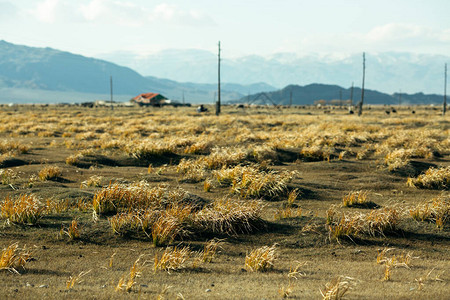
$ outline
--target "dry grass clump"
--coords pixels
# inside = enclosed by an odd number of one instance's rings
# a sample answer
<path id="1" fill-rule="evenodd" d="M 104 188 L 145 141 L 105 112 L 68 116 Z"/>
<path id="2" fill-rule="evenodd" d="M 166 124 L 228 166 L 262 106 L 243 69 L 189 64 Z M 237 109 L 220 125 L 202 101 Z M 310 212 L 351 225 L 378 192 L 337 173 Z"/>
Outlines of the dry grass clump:
<path id="1" fill-rule="evenodd" d="M 362 232 L 369 235 L 374 236 L 378 235 L 383 236 L 387 233 L 396 231 L 400 220 L 400 215 L 399 211 L 395 208 L 384 208 L 379 210 L 373 210 L 369 213 L 361 216 L 363 220 L 363 227 Z"/>
<path id="2" fill-rule="evenodd" d="M 430 278 L 431 275 L 434 270 L 434 268 L 433 268 L 424 276 L 418 277 L 420 278 L 415 278 L 415 282 L 416 282 L 418 286 L 418 290 L 421 291 L 427 281 L 438 281 L 443 282 L 444 280 L 440 278 L 443 274 L 444 272 L 439 273 L 434 276 L 435 277 Z"/>
<path id="3" fill-rule="evenodd" d="M 77 220 L 72 220 L 71 225 L 70 224 L 68 228 L 65 228 L 63 225 L 60 231 L 60 236 L 67 235 L 70 241 L 78 239 L 81 237 L 81 233 L 78 222 Z"/>
<path id="4" fill-rule="evenodd" d="M 10 156 L 14 156 L 16 154 L 24 154 L 28 153 L 30 149 L 30 145 L 25 145 L 19 142 L 10 140 L 4 140 L 0 141 L 0 154 L 6 154 Z"/>
<path id="5" fill-rule="evenodd" d="M 161 246 L 172 242 L 175 238 L 187 235 L 189 225 L 193 208 L 191 205 L 175 205 L 168 209 L 162 210 L 151 209 L 143 210 L 137 210 L 132 212 L 120 213 L 108 219 L 108 220 L 113 231 L 118 234 L 125 235 L 132 233 L 136 233 L 143 232 L 147 237 L 151 237 L 155 246 Z"/>
<path id="6" fill-rule="evenodd" d="M 368 191 L 364 191 L 363 190 L 359 191 L 353 191 L 344 196 L 342 200 L 343 204 L 342 205 L 346 207 L 350 207 L 354 206 L 363 205 L 368 202 L 367 199 Z"/>
<path id="7" fill-rule="evenodd" d="M 343 299 L 345 294 L 351 289 L 351 284 L 354 279 L 350 277 L 340 276 L 331 281 L 331 282 L 327 283 L 324 289 L 320 290 L 321 296 L 322 294 L 323 300 L 336 300 Z"/>
<path id="8" fill-rule="evenodd" d="M 256 229 L 263 224 L 260 214 L 263 205 L 258 201 L 247 201 L 243 202 L 230 199 L 217 200 L 210 204 L 199 210 L 190 204 L 176 204 L 155 209 L 137 210 L 130 212 L 119 213 L 108 219 L 111 227 L 115 233 L 124 235 L 132 233 L 144 233 L 147 237 L 151 238 L 155 246 L 161 246 L 169 244 L 176 239 L 195 234 L 209 233 L 218 234 L 229 234 L 247 233 Z"/>
<path id="9" fill-rule="evenodd" d="M 289 207 L 280 208 L 275 211 L 274 216 L 275 220 L 277 220 L 289 218 L 301 217 L 302 215 L 302 208 L 295 208 L 288 206 Z"/>
<path id="10" fill-rule="evenodd" d="M 263 206 L 260 201 L 239 201 L 228 198 L 225 198 L 216 200 L 211 204 L 206 206 L 201 210 L 196 213 L 193 217 L 193 223 L 194 229 L 200 232 L 216 233 L 221 234 L 229 234 L 248 233 L 253 231 L 263 224 L 261 216 L 261 213 Z"/>
<path id="11" fill-rule="evenodd" d="M 373 210 L 369 213 L 365 214 L 361 213 L 347 214 L 342 214 L 341 218 L 336 218 L 336 213 L 333 208 L 332 208 L 327 211 L 327 221 L 329 232 L 329 237 L 338 240 L 344 237 L 346 237 L 351 239 L 356 237 L 360 234 L 365 234 L 371 236 L 383 236 L 387 233 L 396 231 L 400 220 L 400 215 L 397 209 L 393 208 L 385 208 L 381 210 Z"/>
<path id="12" fill-rule="evenodd" d="M 102 176 L 94 175 L 92 176 L 91 176 L 86 180 L 81 183 L 80 188 L 93 187 L 101 187 L 102 185 L 103 178 Z"/>
<path id="13" fill-rule="evenodd" d="M 33 194 L 22 194 L 11 199 L 8 195 L 0 205 L 2 217 L 7 219 L 10 222 L 18 224 L 35 225 L 37 223 L 44 213 L 46 208 L 45 207 L 37 196 Z"/>
<path id="14" fill-rule="evenodd" d="M 174 247 L 167 247 L 160 258 L 157 253 L 155 254 L 154 265 L 154 271 L 165 271 L 169 272 L 181 269 L 185 267 L 185 263 L 189 258 L 191 254 L 189 247 L 184 247 L 180 248 Z"/>
<path id="15" fill-rule="evenodd" d="M 426 171 L 425 174 L 420 175 L 416 178 L 408 178 L 407 185 L 412 187 L 430 189 L 450 189 L 450 166 L 439 168 L 431 168 Z"/>
<path id="16" fill-rule="evenodd" d="M 57 166 L 45 166 L 38 174 L 39 179 L 43 181 L 50 180 L 58 179 L 62 174 L 62 173 L 61 169 Z"/>
<path id="17" fill-rule="evenodd" d="M 306 147 L 302 148 L 300 152 L 300 156 L 303 160 L 310 161 L 316 161 L 325 160 L 330 161 L 331 155 L 335 152 L 334 148 L 333 148 L 326 146 L 312 146 L 310 147 Z"/>
<path id="18" fill-rule="evenodd" d="M 201 253 L 201 258 L 203 262 L 206 262 L 211 263 L 217 253 L 219 248 L 221 248 L 221 244 L 223 243 L 223 240 L 215 238 L 214 238 L 206 243 L 205 243 L 203 251 Z"/>
<path id="19" fill-rule="evenodd" d="M 185 226 L 184 227 L 181 218 L 170 213 L 165 213 L 160 216 L 152 225 L 152 241 L 155 246 L 161 246 L 169 243 L 173 241 L 176 237 L 181 236 L 185 234 L 184 230 Z"/>
<path id="20" fill-rule="evenodd" d="M 378 205 L 372 201 L 368 200 L 368 197 L 369 191 L 365 190 L 362 190 L 358 191 L 353 191 L 344 196 L 342 200 L 342 205 L 345 207 L 349 207 L 368 208 L 374 208 L 378 207 Z"/>
<path id="21" fill-rule="evenodd" d="M 145 232 L 149 229 L 144 225 L 146 221 L 150 219 L 150 216 L 152 216 L 154 211 L 150 209 L 150 214 L 145 211 L 139 211 L 127 212 L 119 213 L 109 218 L 108 219 L 110 225 L 114 233 L 122 235 L 125 235 L 142 230 Z"/>
<path id="22" fill-rule="evenodd" d="M 145 267 L 146 262 L 141 262 L 142 255 L 141 257 L 140 255 L 133 264 L 130 269 L 129 273 L 124 275 L 120 278 L 118 283 L 115 289 L 116 292 L 120 291 L 131 292 L 133 287 L 136 285 L 136 279 L 141 276 L 143 268 Z"/>
<path id="23" fill-rule="evenodd" d="M 276 256 L 275 254 L 276 244 L 269 246 L 264 246 L 253 250 L 245 256 L 245 267 L 248 271 L 255 272 L 265 272 L 273 269 Z"/>
<path id="24" fill-rule="evenodd" d="M 0 270 L 7 270 L 19 274 L 18 269 L 20 268 L 24 269 L 25 265 L 31 257 L 31 253 L 25 248 L 20 249 L 17 242 L 7 247 L 2 250 L 0 260 Z"/>
<path id="25" fill-rule="evenodd" d="M 253 148 L 250 154 L 253 159 L 258 162 L 268 161 L 269 162 L 273 162 L 278 160 L 278 156 L 276 151 L 274 148 L 267 145 L 259 145 L 254 147 Z"/>
<path id="26" fill-rule="evenodd" d="M 160 141 L 145 141 L 138 144 L 134 143 L 133 142 L 125 146 L 125 150 L 128 155 L 137 159 L 142 160 L 149 160 L 153 158 L 172 154 L 176 151 L 173 145 Z"/>
<path id="27" fill-rule="evenodd" d="M 165 205 L 174 204 L 182 201 L 187 194 L 187 192 L 180 188 L 169 188 L 168 186 L 162 185 L 153 188 L 145 181 L 139 182 L 128 185 L 117 183 L 108 184 L 109 186 L 101 189 L 95 194 L 92 202 L 94 210 L 97 214 L 101 214 L 116 213 L 122 210 L 139 209 L 147 209 L 151 208 L 164 207 Z"/>
<path id="28" fill-rule="evenodd" d="M 1 169 L 0 172 L 0 180 L 1 184 L 6 185 L 12 184 L 14 181 L 16 179 L 20 178 L 18 173 L 11 169 Z"/>
<path id="29" fill-rule="evenodd" d="M 291 172 L 285 171 L 281 172 L 269 171 L 262 171 L 255 167 L 251 166 L 237 166 L 230 169 L 223 168 L 223 169 L 214 171 L 213 174 L 217 180 L 222 185 L 226 185 L 231 184 L 231 188 L 232 192 L 238 194 L 242 197 L 247 198 L 258 198 L 262 197 L 274 199 L 279 197 L 287 192 L 287 185 L 297 174 L 295 171 Z"/>
<path id="30" fill-rule="evenodd" d="M 66 282 L 66 287 L 69 291 L 70 290 L 76 285 L 74 284 L 79 284 L 83 282 L 83 277 L 91 272 L 91 270 L 87 271 L 83 271 L 79 273 L 80 274 L 74 276 L 70 276 L 68 280 Z"/>
<path id="31" fill-rule="evenodd" d="M 200 140 L 190 145 L 187 145 L 184 150 L 184 153 L 189 154 L 205 154 L 209 152 L 213 145 L 212 141 L 207 140 L 205 141 Z"/>
<path id="32" fill-rule="evenodd" d="M 84 155 L 80 153 L 75 153 L 77 154 L 73 154 L 67 157 L 65 161 L 66 163 L 66 164 L 75 166 L 80 163 L 81 159 L 85 156 Z"/>
<path id="33" fill-rule="evenodd" d="M 207 156 L 199 158 L 199 162 L 204 163 L 208 169 L 220 169 L 220 168 L 238 164 L 245 161 L 249 158 L 249 150 L 243 147 L 217 147 L 212 149 L 211 153 Z"/>
<path id="34" fill-rule="evenodd" d="M 190 160 L 182 158 L 177 167 L 177 172 L 182 174 L 183 176 L 182 180 L 186 182 L 190 182 L 195 183 L 206 180 L 207 175 L 206 168 L 205 164 L 198 160 Z"/>
<path id="35" fill-rule="evenodd" d="M 419 204 L 416 206 L 410 209 L 410 214 L 415 220 L 420 221 L 428 221 L 435 222 L 438 228 L 443 229 L 444 225 L 448 223 L 450 219 L 450 194 L 442 194 L 432 199 L 431 201 Z"/>
<path id="36" fill-rule="evenodd" d="M 390 251 L 395 249 L 393 248 L 385 248 L 378 252 L 377 259 L 377 264 L 384 264 L 384 270 L 383 275 L 384 273 L 383 281 L 390 281 L 392 278 L 392 268 L 404 267 L 409 269 L 411 261 L 413 258 L 411 252 L 405 253 L 404 251 L 397 255 L 392 255 L 390 258 L 385 255 Z"/>
<path id="37" fill-rule="evenodd" d="M 385 157 L 384 162 L 387 167 L 388 167 L 389 171 L 393 171 L 401 168 L 407 166 L 411 157 L 413 153 L 411 149 L 395 149 L 395 150 L 388 153 Z"/>

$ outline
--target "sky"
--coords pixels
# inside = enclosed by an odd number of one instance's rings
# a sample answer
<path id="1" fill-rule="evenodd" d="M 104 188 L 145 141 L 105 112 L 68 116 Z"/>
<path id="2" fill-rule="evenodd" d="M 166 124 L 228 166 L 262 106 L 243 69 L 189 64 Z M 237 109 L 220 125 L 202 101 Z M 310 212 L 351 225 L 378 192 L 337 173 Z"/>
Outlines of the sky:
<path id="1" fill-rule="evenodd" d="M 281 52 L 292 52 L 300 55 L 321 54 L 343 55 L 360 52 L 383 52 L 392 51 L 450 55 L 450 1 L 446 0 L 314 0 L 229 0 L 225 1 L 207 0 L 181 0 L 167 1 L 135 0 L 0 0 L 0 40 L 35 47 L 49 47 L 88 56 L 94 56 L 112 52 L 129 51 L 144 55 L 166 49 L 201 49 L 217 52 L 217 42 L 221 40 L 223 55 L 231 57 L 250 55 L 260 55 L 265 56 Z"/>

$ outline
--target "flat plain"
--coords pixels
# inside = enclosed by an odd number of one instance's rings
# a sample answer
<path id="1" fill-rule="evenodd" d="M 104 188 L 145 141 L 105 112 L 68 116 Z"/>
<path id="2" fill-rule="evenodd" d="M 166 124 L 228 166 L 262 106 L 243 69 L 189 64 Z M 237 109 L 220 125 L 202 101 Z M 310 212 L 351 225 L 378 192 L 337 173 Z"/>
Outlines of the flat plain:
<path id="1" fill-rule="evenodd" d="M 26 106 L 0 107 L 0 203 L 1 207 L 0 232 L 0 299 L 115 299 L 131 298 L 154 299 L 282 299 L 449 299 L 450 288 L 450 119 L 434 107 L 366 107 L 361 117 L 341 107 L 244 107 L 224 106 L 220 117 L 210 111 L 199 115 L 194 108 L 102 107 L 86 108 L 78 106 Z"/>

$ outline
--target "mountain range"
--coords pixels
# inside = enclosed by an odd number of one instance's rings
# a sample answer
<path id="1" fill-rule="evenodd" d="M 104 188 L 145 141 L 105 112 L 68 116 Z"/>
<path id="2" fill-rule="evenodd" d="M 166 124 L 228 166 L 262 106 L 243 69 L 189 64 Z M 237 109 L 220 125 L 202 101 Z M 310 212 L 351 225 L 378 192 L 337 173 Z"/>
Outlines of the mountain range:
<path id="1" fill-rule="evenodd" d="M 258 82 L 264 82 L 279 89 L 291 84 L 304 86 L 313 83 L 329 84 L 350 87 L 353 82 L 355 86 L 361 86 L 362 76 L 362 53 L 343 55 L 300 55 L 293 53 L 279 53 L 267 56 L 250 55 L 239 57 L 227 57 L 226 48 L 221 60 L 222 80 L 226 82 L 238 82 L 243 85 Z M 404 53 L 400 52 L 384 52 L 382 53 L 366 53 L 366 88 L 385 92 L 391 94 L 398 92 L 409 93 L 444 93 L 444 64 L 450 61 L 450 57 L 441 55 Z M 99 57 L 131 68 L 142 74 L 166 78 L 181 82 L 188 81 L 197 83 L 210 82 L 216 82 L 217 76 L 217 54 L 203 50 L 191 49 L 184 50 L 168 49 L 153 54 L 141 55 L 125 52 L 104 54 Z"/>
<path id="2" fill-rule="evenodd" d="M 92 58 L 48 48 L 36 48 L 13 44 L 0 40 L 0 103 L 81 102 L 110 98 L 110 76 L 113 80 L 114 101 L 125 101 L 136 95 L 146 92 L 155 92 L 160 93 L 173 100 L 195 103 L 213 103 L 216 97 L 217 85 L 217 57 L 211 52 L 200 50 L 168 50 L 152 55 L 139 58 L 128 53 L 111 54 L 103 59 Z M 286 104 L 292 91 L 293 104 L 312 104 L 315 100 L 349 99 L 350 89 L 340 86 L 349 86 L 350 78 L 360 77 L 360 58 L 350 57 L 338 59 L 306 60 L 295 55 L 284 53 L 267 58 L 252 56 L 223 60 L 221 97 L 224 102 L 246 101 L 263 93 L 279 104 Z M 410 70 L 403 75 L 407 84 L 416 84 L 419 89 L 424 82 L 433 81 L 438 86 L 438 64 L 446 57 L 432 56 L 415 56 L 408 54 L 398 54 L 396 59 Z M 373 87 L 376 82 L 373 78 L 385 78 L 386 89 L 400 78 L 392 66 L 396 65 L 393 57 L 386 54 L 374 59 L 367 72 L 369 87 Z M 398 95 L 382 93 L 369 88 L 366 93 L 367 103 L 391 104 L 397 102 Z M 417 93 L 413 95 L 402 93 L 402 102 L 415 103 L 440 103 L 443 96 Z M 358 98 L 361 89 L 354 87 L 354 99 Z M 303 83 L 319 82 L 323 84 L 310 84 L 299 86 Z M 409 58 L 410 64 L 405 63 Z M 287 87 L 281 88 L 287 83 Z"/>
<path id="3" fill-rule="evenodd" d="M 326 104 L 333 100 L 352 100 L 353 106 L 361 100 L 361 88 L 357 87 L 351 88 L 344 88 L 337 85 L 313 84 L 304 86 L 294 85 L 289 85 L 282 89 L 275 91 L 258 93 L 244 97 L 237 101 L 241 103 L 265 104 L 288 105 L 291 103 L 297 105 L 309 105 L 324 99 Z M 397 105 L 401 102 L 403 105 L 424 104 L 440 104 L 443 100 L 443 96 L 434 94 L 430 94 L 426 95 L 422 93 L 409 94 L 403 93 L 396 93 L 392 95 L 369 89 L 365 89 L 364 96 L 364 103 L 383 105 Z"/>
<path id="4" fill-rule="evenodd" d="M 154 92 L 162 94 L 170 99 L 189 102 L 213 102 L 217 88 L 217 84 L 206 84 L 182 83 L 150 76 L 144 77 L 132 69 L 102 60 L 83 56 L 48 48 L 36 48 L 12 44 L 5 41 L 0 41 L 0 102 L 6 103 L 13 102 L 72 102 L 89 101 L 97 99 L 110 99 L 110 76 L 113 80 L 114 99 L 123 101 L 145 92 Z M 263 83 L 257 83 L 246 85 L 224 83 L 222 87 L 222 99 L 226 100 L 237 99 L 243 96 L 243 92 L 247 93 L 274 90 L 275 88 Z"/>

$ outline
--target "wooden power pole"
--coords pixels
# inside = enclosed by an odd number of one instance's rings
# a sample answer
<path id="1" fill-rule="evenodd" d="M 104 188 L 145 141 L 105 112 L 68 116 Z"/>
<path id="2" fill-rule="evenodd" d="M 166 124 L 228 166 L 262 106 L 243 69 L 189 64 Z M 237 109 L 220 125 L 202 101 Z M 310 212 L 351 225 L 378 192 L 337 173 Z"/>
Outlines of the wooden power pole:
<path id="1" fill-rule="evenodd" d="M 443 115 L 445 115 L 446 111 L 446 99 L 447 83 L 447 64 L 445 64 L 444 79 L 444 92 L 443 109 Z"/>
<path id="2" fill-rule="evenodd" d="M 361 101 L 359 102 L 358 115 L 359 116 L 361 116 L 362 112 L 362 110 L 364 99 L 364 95 L 365 77 L 365 52 L 363 52 L 363 73 L 362 84 L 361 97 Z"/>
<path id="3" fill-rule="evenodd" d="M 221 75 L 220 68 L 221 63 L 220 52 L 221 54 L 220 40 L 218 43 L 218 98 L 216 104 L 216 113 L 217 117 L 220 113 L 221 111 L 221 82 L 220 75 Z"/>

